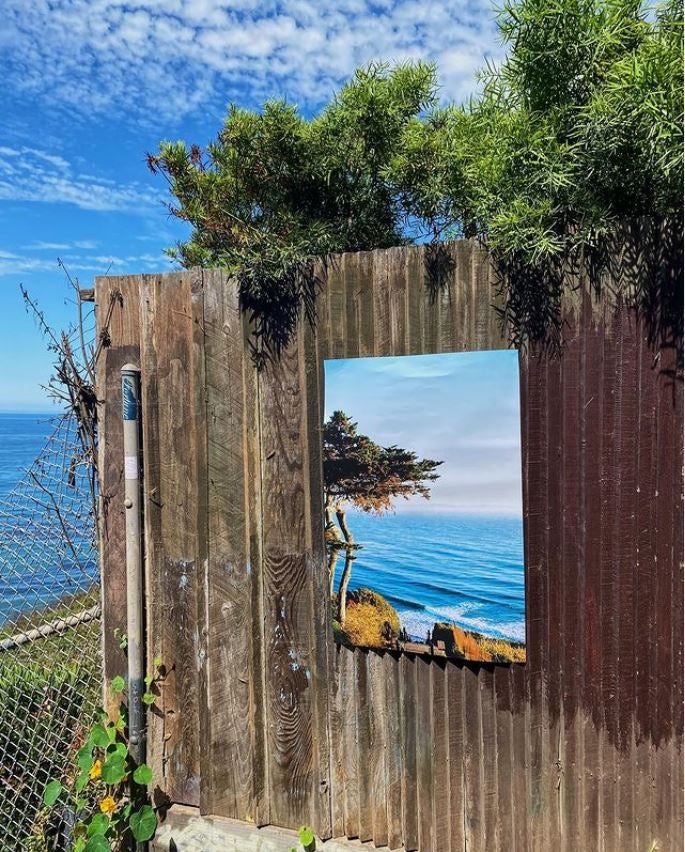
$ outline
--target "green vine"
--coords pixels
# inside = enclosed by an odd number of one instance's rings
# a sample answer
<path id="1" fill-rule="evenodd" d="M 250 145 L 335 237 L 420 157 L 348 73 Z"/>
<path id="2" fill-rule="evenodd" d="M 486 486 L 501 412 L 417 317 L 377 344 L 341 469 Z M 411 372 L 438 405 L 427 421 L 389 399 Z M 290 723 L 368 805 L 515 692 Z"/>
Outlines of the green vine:
<path id="1" fill-rule="evenodd" d="M 108 852 L 131 840 L 144 843 L 153 837 L 158 824 L 157 809 L 149 803 L 148 787 L 153 777 L 151 768 L 146 763 L 136 764 L 129 750 L 127 735 L 126 708 L 121 703 L 116 717 L 112 720 L 103 712 L 99 721 L 92 727 L 84 744 L 76 754 L 76 764 L 71 781 L 52 780 L 46 785 L 43 800 L 46 807 L 52 808 L 59 803 L 71 807 L 78 817 L 73 834 L 73 852 Z M 155 696 L 150 690 L 161 678 L 161 660 L 155 660 L 156 675 L 145 677 L 147 690 L 143 699 L 147 705 L 154 703 Z M 112 693 L 120 696 L 124 691 L 126 684 L 124 677 L 117 676 L 109 683 Z"/>

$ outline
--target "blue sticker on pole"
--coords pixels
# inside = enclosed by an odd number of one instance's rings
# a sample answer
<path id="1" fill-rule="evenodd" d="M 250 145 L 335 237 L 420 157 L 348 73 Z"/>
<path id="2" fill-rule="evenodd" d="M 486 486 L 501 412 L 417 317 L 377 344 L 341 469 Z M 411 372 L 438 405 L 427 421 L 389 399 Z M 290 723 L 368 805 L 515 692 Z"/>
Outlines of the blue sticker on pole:
<path id="1" fill-rule="evenodd" d="M 122 377 L 122 394 L 123 420 L 136 420 L 138 417 L 138 403 L 135 380 L 135 376 L 130 374 L 124 374 Z"/>

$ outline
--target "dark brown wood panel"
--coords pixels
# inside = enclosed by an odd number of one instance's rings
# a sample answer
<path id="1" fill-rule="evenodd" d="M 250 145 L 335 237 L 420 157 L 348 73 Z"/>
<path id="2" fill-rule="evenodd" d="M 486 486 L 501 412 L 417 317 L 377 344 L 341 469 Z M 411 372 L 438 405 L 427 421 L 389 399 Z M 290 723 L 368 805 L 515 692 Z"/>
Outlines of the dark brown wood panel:
<path id="1" fill-rule="evenodd" d="M 495 307 L 501 301 L 487 252 L 467 240 L 437 249 L 427 246 L 348 254 L 327 261 L 315 330 L 303 325 L 294 344 L 258 377 L 252 367 L 234 285 L 217 272 L 100 280 L 96 289 L 99 317 L 111 291 L 123 293 L 98 373 L 102 402 L 102 505 L 109 504 L 102 549 L 106 626 L 123 622 L 123 517 L 120 502 L 119 368 L 142 348 L 146 534 L 152 652 L 159 646 L 171 669 L 149 731 L 156 770 L 174 801 L 196 801 L 222 815 L 295 827 L 309 822 L 324 836 L 343 834 L 410 850 L 604 850 L 682 849 L 682 612 L 682 388 L 676 347 L 660 347 L 652 325 L 616 298 L 625 277 L 632 284 L 659 269 L 637 250 L 616 269 L 599 294 L 587 277 L 570 279 L 565 293 L 561 348 L 534 346 L 520 353 L 521 406 L 527 613 L 527 662 L 524 666 L 496 667 L 336 647 L 330 635 L 321 511 L 320 427 L 324 408 L 323 359 L 501 348 L 508 342 Z M 119 672 L 122 655 L 106 632 L 106 671 Z"/>

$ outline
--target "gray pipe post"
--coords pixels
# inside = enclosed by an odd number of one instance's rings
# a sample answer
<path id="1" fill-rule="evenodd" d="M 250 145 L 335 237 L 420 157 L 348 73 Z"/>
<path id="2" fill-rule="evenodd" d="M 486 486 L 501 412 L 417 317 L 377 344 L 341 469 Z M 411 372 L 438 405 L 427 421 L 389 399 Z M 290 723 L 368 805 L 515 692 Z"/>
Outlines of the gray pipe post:
<path id="1" fill-rule="evenodd" d="M 140 369 L 134 365 L 128 364 L 121 368 L 126 525 L 127 628 L 129 752 L 138 765 L 145 761 L 145 735 L 143 701 L 145 666 L 145 651 L 143 629 L 143 569 L 141 539 L 141 495 L 139 465 L 140 450 L 139 445 Z"/>

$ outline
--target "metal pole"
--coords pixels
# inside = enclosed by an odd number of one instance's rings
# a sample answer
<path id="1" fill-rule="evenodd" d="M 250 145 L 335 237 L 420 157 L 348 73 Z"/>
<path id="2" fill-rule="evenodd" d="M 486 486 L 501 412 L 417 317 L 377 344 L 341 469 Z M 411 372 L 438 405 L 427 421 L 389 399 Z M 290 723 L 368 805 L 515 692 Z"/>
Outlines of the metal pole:
<path id="1" fill-rule="evenodd" d="M 126 523 L 127 626 L 129 752 L 138 766 L 145 761 L 145 737 L 142 695 L 144 691 L 145 663 L 145 652 L 143 630 L 143 573 L 141 539 L 141 496 L 139 466 L 139 432 L 140 368 L 127 363 L 121 370 Z"/>

